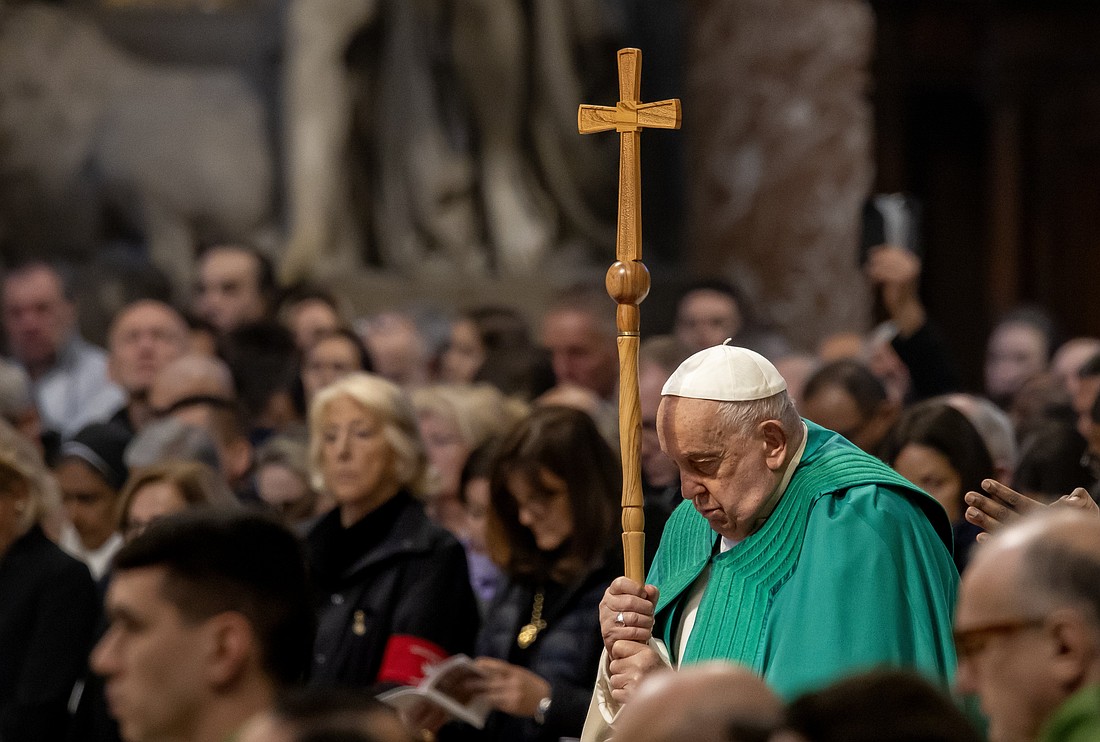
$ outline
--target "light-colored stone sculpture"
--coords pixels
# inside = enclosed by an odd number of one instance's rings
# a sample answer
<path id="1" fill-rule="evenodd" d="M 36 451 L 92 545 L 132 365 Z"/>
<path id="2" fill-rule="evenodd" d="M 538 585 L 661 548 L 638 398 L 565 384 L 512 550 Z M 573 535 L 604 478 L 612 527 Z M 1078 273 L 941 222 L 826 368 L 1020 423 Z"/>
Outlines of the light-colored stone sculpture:
<path id="1" fill-rule="evenodd" d="M 350 74 L 345 61 L 346 50 L 357 32 L 377 19 L 379 0 L 292 0 L 287 6 L 284 89 L 285 148 L 288 234 L 279 271 L 288 283 L 317 272 L 323 259 L 335 273 L 358 268 L 362 242 L 366 239 L 353 214 L 357 207 L 351 202 L 349 148 L 356 85 L 365 83 Z"/>
<path id="2" fill-rule="evenodd" d="M 536 0 L 526 8 L 514 0 L 468 0 L 450 5 L 446 14 L 439 0 L 295 0 L 291 4 L 287 56 L 289 237 L 282 273 L 287 280 L 319 272 L 332 275 L 356 263 L 364 241 L 371 241 L 383 267 L 405 275 L 433 276 L 536 275 L 551 253 L 568 243 L 611 243 L 611 215 L 593 207 L 592 192 L 603 187 L 614 193 L 604 167 L 614 155 L 606 145 L 583 141 L 575 134 L 575 107 L 584 90 L 574 60 L 575 45 L 602 40 L 608 26 L 590 3 Z M 348 96 L 362 100 L 370 183 L 368 203 L 355 205 L 366 230 L 347 227 L 350 208 L 340 191 L 347 176 L 348 117 L 355 114 Z M 371 24 L 378 24 L 374 65 L 357 77 L 348 70 L 344 55 L 353 38 Z"/>
<path id="3" fill-rule="evenodd" d="M 153 260 L 183 287 L 188 283 L 197 236 L 269 237 L 273 227 L 274 168 L 264 106 L 255 91 L 238 75 L 228 71 L 176 69 L 144 63 L 112 46 L 92 21 L 55 7 L 34 4 L 0 10 L 0 171 L 0 187 L 30 183 L 62 216 L 76 220 L 80 214 L 110 205 L 134 221 L 145 233 Z M 95 248 L 94 218 L 83 246 Z"/>

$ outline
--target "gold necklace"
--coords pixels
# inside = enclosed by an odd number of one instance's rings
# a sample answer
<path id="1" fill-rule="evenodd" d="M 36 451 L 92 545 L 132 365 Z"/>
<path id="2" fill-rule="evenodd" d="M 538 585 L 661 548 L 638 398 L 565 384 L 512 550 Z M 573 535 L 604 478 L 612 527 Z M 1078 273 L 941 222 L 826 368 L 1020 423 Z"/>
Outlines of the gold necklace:
<path id="1" fill-rule="evenodd" d="M 517 637 L 517 645 L 522 649 L 528 648 L 536 639 L 539 632 L 547 627 L 547 622 L 541 618 L 544 600 L 544 591 L 540 589 L 535 595 L 533 605 L 531 617 L 529 622 L 521 628 Z"/>

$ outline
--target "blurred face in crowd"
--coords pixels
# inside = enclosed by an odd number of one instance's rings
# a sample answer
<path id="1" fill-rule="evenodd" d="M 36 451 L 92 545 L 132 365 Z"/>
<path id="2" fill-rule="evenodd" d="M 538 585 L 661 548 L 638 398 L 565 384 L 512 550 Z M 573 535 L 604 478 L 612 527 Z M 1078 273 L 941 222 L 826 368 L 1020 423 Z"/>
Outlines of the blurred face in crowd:
<path id="1" fill-rule="evenodd" d="M 787 440 L 777 420 L 759 422 L 748 434 L 728 430 L 718 414 L 719 403 L 707 400 L 666 396 L 661 403 L 658 415 L 658 430 L 662 448 L 679 468 L 682 496 L 690 501 L 715 532 L 730 539 L 741 540 L 755 531 L 761 509 L 778 486 L 785 461 Z"/>
<path id="2" fill-rule="evenodd" d="M 148 525 L 158 518 L 183 511 L 187 506 L 187 502 L 174 484 L 168 481 L 161 480 L 147 483 L 134 493 L 128 505 L 126 521 L 127 521 L 126 538 L 131 539 L 143 532 Z"/>
<path id="3" fill-rule="evenodd" d="M 951 522 L 958 522 L 962 517 L 962 483 L 959 473 L 952 465 L 947 456 L 932 447 L 915 443 L 910 443 L 903 447 L 893 464 L 894 469 L 904 477 L 931 495 L 944 507 Z"/>
<path id="4" fill-rule="evenodd" d="M 122 737 L 128 742 L 149 742 L 173 739 L 195 739 L 195 724 L 206 701 L 212 638 L 207 622 L 189 622 L 173 604 L 164 597 L 166 570 L 162 567 L 147 567 L 117 572 L 111 581 L 106 600 L 109 628 L 91 655 L 91 668 L 105 679 L 105 695 L 111 713 L 118 721 Z"/>
<path id="5" fill-rule="evenodd" d="M 491 506 L 490 479 L 483 477 L 474 477 L 467 482 L 464 493 L 465 499 L 466 529 L 470 548 L 479 553 L 487 553 L 487 543 L 486 539 L 488 510 Z"/>
<path id="6" fill-rule="evenodd" d="M 81 459 L 69 456 L 63 459 L 54 472 L 62 494 L 64 508 L 68 519 L 75 529 L 85 549 L 96 549 L 103 545 L 117 529 L 117 493 L 96 470 Z"/>
<path id="7" fill-rule="evenodd" d="M 294 470 L 282 463 L 270 462 L 259 467 L 255 475 L 257 493 L 269 505 L 279 512 L 291 523 L 307 518 L 312 515 L 315 498 L 306 480 Z"/>
<path id="8" fill-rule="evenodd" d="M 342 524 L 349 526 L 393 497 L 400 488 L 395 471 L 396 459 L 394 451 L 385 437 L 383 420 L 349 396 L 341 395 L 331 401 L 325 410 L 320 428 L 321 442 L 321 466 L 325 486 L 340 507 Z"/>
<path id="9" fill-rule="evenodd" d="M 839 385 L 822 385 L 812 397 L 806 397 L 800 406 L 803 416 L 823 427 L 837 432 L 865 451 L 873 453 L 881 442 L 897 418 L 896 407 L 888 402 L 884 402 L 877 413 L 867 416 L 863 414 L 852 394 Z"/>
<path id="10" fill-rule="evenodd" d="M 525 472 L 513 472 L 507 479 L 508 490 L 516 503 L 519 523 L 530 531 L 539 550 L 549 552 L 563 545 L 573 532 L 574 526 L 567 486 L 565 481 L 543 466 L 538 473 L 538 482 L 532 482 Z"/>
<path id="11" fill-rule="evenodd" d="M 59 351 L 75 326 L 75 307 L 64 295 L 62 281 L 54 271 L 44 266 L 38 266 L 7 276 L 3 283 L 3 314 L 4 328 L 12 355 L 26 366 L 32 377 L 38 376 L 53 364 Z"/>
<path id="12" fill-rule="evenodd" d="M 706 348 L 721 344 L 728 338 L 735 337 L 741 329 L 742 319 L 735 300 L 727 294 L 709 289 L 700 289 L 687 293 L 678 304 L 675 323 L 675 335 L 680 342 L 693 353 Z"/>
<path id="13" fill-rule="evenodd" d="M 5 466 L 0 469 L 0 557 L 22 534 L 23 514 L 26 508 L 30 507 L 30 496 L 26 482 L 11 469 Z"/>
<path id="14" fill-rule="evenodd" d="M 42 440 L 43 430 L 41 418 L 37 407 L 33 402 L 21 410 L 13 410 L 5 419 L 22 436 L 31 443 L 44 456 L 44 445 Z"/>
<path id="15" fill-rule="evenodd" d="M 429 461 L 440 476 L 440 489 L 427 502 L 427 511 L 430 517 L 459 538 L 466 537 L 466 513 L 458 496 L 462 469 L 471 450 L 462 437 L 454 420 L 442 415 L 431 413 L 423 413 L 418 416 L 418 427 Z"/>
<path id="16" fill-rule="evenodd" d="M 1040 611 L 1028 606 L 1017 583 L 1021 568 L 1022 549 L 997 546 L 994 550 L 978 550 L 963 576 L 955 618 L 955 630 L 958 661 L 957 685 L 960 692 L 978 695 L 982 710 L 989 720 L 989 738 L 991 742 L 1031 742 L 1037 738 L 1041 725 L 1064 698 L 1063 680 L 1055 675 L 1059 656 L 1053 641 L 1044 625 Z"/>
<path id="17" fill-rule="evenodd" d="M 301 374 L 303 386 L 307 401 L 312 399 L 317 392 L 337 380 L 353 372 L 362 370 L 359 349 L 347 338 L 336 335 L 323 338 L 312 345 L 306 355 Z"/>
<path id="18" fill-rule="evenodd" d="M 141 301 L 123 309 L 116 318 L 109 335 L 109 367 L 111 378 L 132 395 L 146 395 L 157 373 L 172 361 L 184 355 L 188 351 L 189 331 L 184 319 L 169 306 L 156 301 Z"/>
<path id="19" fill-rule="evenodd" d="M 602 331 L 598 323 L 586 310 L 558 309 L 546 315 L 543 323 L 542 344 L 550 353 L 554 374 L 558 384 L 572 384 L 591 390 L 604 399 L 611 398 L 617 385 L 618 366 L 616 345 L 613 337 Z"/>
<path id="20" fill-rule="evenodd" d="M 1100 389 L 1100 376 L 1078 377 L 1075 393 L 1071 399 L 1073 410 L 1077 419 L 1076 426 L 1079 433 L 1091 443 L 1095 436 L 1096 425 L 1092 420 L 1092 409 Z M 1096 452 L 1100 452 L 1098 448 Z"/>
<path id="21" fill-rule="evenodd" d="M 441 361 L 441 381 L 455 383 L 468 383 L 473 381 L 486 356 L 486 351 L 474 322 L 466 317 L 453 322 L 450 341 Z"/>
<path id="22" fill-rule="evenodd" d="M 803 416 L 823 427 L 835 431 L 862 448 L 863 446 L 855 440 L 866 421 L 859 409 L 855 399 L 840 385 L 828 385 L 821 388 L 814 396 L 805 398 L 800 406 Z"/>
<path id="23" fill-rule="evenodd" d="M 664 488 L 677 483 L 679 473 L 675 463 L 661 450 L 657 430 L 657 416 L 661 398 L 661 390 L 669 375 L 659 366 L 652 363 L 643 363 L 639 372 L 639 393 L 642 427 L 642 434 L 640 458 L 643 477 L 647 484 L 656 488 Z"/>
<path id="24" fill-rule="evenodd" d="M 985 367 L 986 393 L 995 400 L 1003 399 L 1012 395 L 1029 379 L 1045 370 L 1047 363 L 1046 338 L 1040 330 L 1027 323 L 1005 323 L 995 328 L 988 342 Z"/>
<path id="25" fill-rule="evenodd" d="M 419 431 L 424 444 L 428 458 L 442 478 L 442 492 L 452 497 L 457 496 L 462 469 L 470 450 L 454 421 L 445 416 L 431 413 L 425 413 L 418 416 Z"/>
<path id="26" fill-rule="evenodd" d="M 383 312 L 369 319 L 365 324 L 361 334 L 370 354 L 376 373 L 400 385 L 408 387 L 425 383 L 428 377 L 429 351 L 425 340 L 412 318 L 400 312 Z"/>
<path id="27" fill-rule="evenodd" d="M 224 333 L 246 323 L 262 319 L 267 314 L 267 304 L 260 285 L 260 268 L 254 255 L 246 250 L 228 246 L 214 248 L 206 252 L 201 259 L 195 299 L 195 313 L 212 324 L 219 332 Z"/>
<path id="28" fill-rule="evenodd" d="M 1051 361 L 1050 369 L 1059 383 L 1066 391 L 1071 399 L 1076 395 L 1079 381 L 1078 372 L 1087 362 L 1100 353 L 1100 339 L 1088 337 L 1077 337 L 1069 340 L 1062 344 L 1054 354 Z"/>
<path id="29" fill-rule="evenodd" d="M 287 326 L 293 335 L 296 346 L 300 351 L 304 352 L 311 347 L 322 336 L 337 329 L 341 323 L 340 318 L 335 310 L 325 301 L 318 299 L 305 299 L 295 304 L 291 310 L 287 319 Z"/>

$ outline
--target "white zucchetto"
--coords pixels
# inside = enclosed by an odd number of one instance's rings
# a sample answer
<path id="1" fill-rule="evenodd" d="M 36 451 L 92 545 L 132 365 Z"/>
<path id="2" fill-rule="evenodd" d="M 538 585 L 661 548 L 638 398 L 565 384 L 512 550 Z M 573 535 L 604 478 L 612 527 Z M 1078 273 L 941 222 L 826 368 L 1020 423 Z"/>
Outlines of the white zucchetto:
<path id="1" fill-rule="evenodd" d="M 786 381 L 770 361 L 755 351 L 730 345 L 728 338 L 724 344 L 705 349 L 694 354 L 681 363 L 663 386 L 662 395 L 718 401 L 746 402 L 769 397 L 787 389 Z"/>

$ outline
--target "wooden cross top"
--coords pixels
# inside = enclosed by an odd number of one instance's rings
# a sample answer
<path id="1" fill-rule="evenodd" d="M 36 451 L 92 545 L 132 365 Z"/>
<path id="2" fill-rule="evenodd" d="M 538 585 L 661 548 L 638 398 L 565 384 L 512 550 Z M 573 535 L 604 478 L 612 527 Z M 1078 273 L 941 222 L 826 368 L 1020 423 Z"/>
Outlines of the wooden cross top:
<path id="1" fill-rule="evenodd" d="M 581 134 L 615 130 L 620 133 L 620 150 L 616 261 L 608 270 L 605 283 L 609 294 L 616 302 L 617 343 L 619 362 L 619 434 L 623 473 L 622 514 L 625 576 L 639 582 L 644 581 L 644 522 L 640 464 L 641 426 L 638 379 L 638 349 L 640 333 L 639 305 L 649 292 L 649 274 L 641 260 L 641 226 L 639 138 L 642 128 L 676 129 L 680 127 L 680 101 L 675 99 L 651 103 L 640 103 L 641 50 L 630 48 L 618 51 L 619 101 L 615 107 L 579 105 L 578 127 Z"/>
<path id="2" fill-rule="evenodd" d="M 618 71 L 620 99 L 615 107 L 581 104 L 578 113 L 578 129 L 581 134 L 597 133 L 614 129 L 620 133 L 620 162 L 618 226 L 616 247 L 618 260 L 640 260 L 641 236 L 639 134 L 643 128 L 679 129 L 681 121 L 680 100 L 674 99 L 648 103 L 640 102 L 640 72 L 642 57 L 640 49 L 629 48 L 618 51 Z"/>

